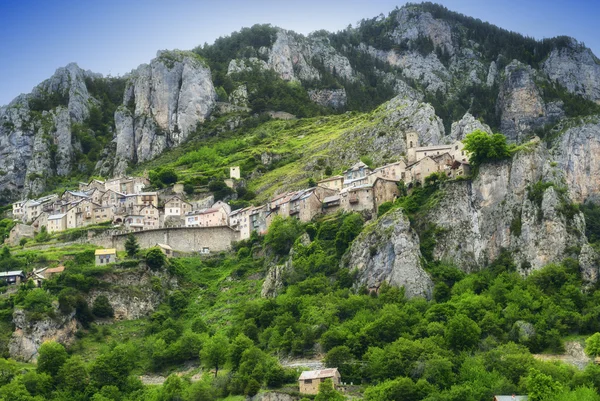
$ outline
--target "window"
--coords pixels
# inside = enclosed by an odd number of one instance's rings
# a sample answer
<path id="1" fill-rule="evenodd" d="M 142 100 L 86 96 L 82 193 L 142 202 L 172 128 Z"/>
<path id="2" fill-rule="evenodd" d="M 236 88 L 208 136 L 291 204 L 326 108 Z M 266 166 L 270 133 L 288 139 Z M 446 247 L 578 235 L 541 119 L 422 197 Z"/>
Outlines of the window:
<path id="1" fill-rule="evenodd" d="M 306 384 L 312 384 L 312 379 L 305 379 L 304 382 Z"/>

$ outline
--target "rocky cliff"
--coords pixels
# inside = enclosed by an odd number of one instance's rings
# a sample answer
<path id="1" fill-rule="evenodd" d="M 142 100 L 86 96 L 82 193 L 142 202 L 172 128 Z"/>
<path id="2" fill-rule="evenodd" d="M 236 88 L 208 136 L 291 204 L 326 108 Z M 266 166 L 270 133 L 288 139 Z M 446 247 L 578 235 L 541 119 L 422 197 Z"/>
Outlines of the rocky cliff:
<path id="1" fill-rule="evenodd" d="M 402 210 L 396 210 L 385 215 L 374 224 L 366 228 L 355 240 L 343 259 L 342 266 L 358 271 L 357 286 L 366 286 L 369 291 L 377 291 L 383 282 L 396 286 L 403 286 L 408 297 L 422 296 L 430 299 L 432 295 L 433 283 L 431 279 L 422 267 L 422 257 L 419 247 L 419 239 Z"/>
<path id="2" fill-rule="evenodd" d="M 116 148 L 114 165 L 106 161 L 100 163 L 108 170 L 112 167 L 113 175 L 123 174 L 128 164 L 146 161 L 155 157 L 168 148 L 180 145 L 211 112 L 216 102 L 216 95 L 211 76 L 210 70 L 198 56 L 190 52 L 159 52 L 157 57 L 148 65 L 142 65 L 132 72 L 124 94 L 123 105 L 115 112 L 115 121 L 116 131 L 115 136 Z"/>
<path id="3" fill-rule="evenodd" d="M 73 164 L 74 153 L 79 145 L 72 135 L 72 123 L 80 123 L 88 117 L 90 106 L 98 102 L 89 95 L 85 79 L 94 79 L 100 76 L 81 69 L 75 64 L 70 64 L 63 68 L 59 68 L 52 77 L 34 88 L 30 94 L 19 96 L 8 105 L 0 108 L 0 194 L 0 198 L 12 199 L 25 193 L 38 194 L 46 189 L 47 181 L 56 176 L 66 176 L 76 168 Z"/>
<path id="4" fill-rule="evenodd" d="M 46 317 L 41 320 L 31 321 L 24 310 L 16 309 L 13 314 L 13 322 L 15 326 L 15 330 L 9 343 L 9 352 L 11 357 L 17 360 L 28 362 L 34 362 L 37 360 L 38 350 L 42 343 L 46 341 L 55 341 L 67 345 L 71 343 L 78 328 L 78 324 L 74 317 L 74 313 L 67 315 L 62 315 L 58 308 L 54 312 L 54 318 Z"/>

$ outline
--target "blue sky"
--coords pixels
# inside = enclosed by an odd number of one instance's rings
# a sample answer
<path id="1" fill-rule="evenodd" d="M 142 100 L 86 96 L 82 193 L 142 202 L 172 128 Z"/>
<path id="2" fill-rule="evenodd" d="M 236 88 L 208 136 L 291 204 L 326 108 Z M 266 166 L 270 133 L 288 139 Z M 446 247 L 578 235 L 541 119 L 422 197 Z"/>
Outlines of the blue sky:
<path id="1" fill-rule="evenodd" d="M 337 31 L 364 18 L 370 18 L 403 5 L 405 1 L 377 0 L 278 0 L 210 0 L 185 1 L 181 0 L 135 0 L 131 1 L 103 0 L 82 1 L 64 0 L 5 0 L 0 3 L 0 105 L 6 104 L 20 93 L 28 93 L 35 85 L 51 76 L 57 68 L 76 61 L 82 68 L 108 75 L 121 75 L 152 59 L 158 49 L 190 49 L 205 42 L 211 43 L 218 37 L 257 23 L 268 23 L 305 34 L 320 29 Z M 495 0 L 437 0 L 450 9 L 538 39 L 560 35 L 571 35 L 584 43 L 600 56 L 600 39 L 596 21 L 600 11 L 600 3 L 596 0 Z"/>

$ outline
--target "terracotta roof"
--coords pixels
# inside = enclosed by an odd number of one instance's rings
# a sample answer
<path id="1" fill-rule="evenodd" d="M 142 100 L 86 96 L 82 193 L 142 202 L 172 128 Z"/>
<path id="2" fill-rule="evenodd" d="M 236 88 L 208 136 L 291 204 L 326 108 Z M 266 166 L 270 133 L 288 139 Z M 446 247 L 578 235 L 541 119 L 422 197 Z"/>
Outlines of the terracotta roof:
<path id="1" fill-rule="evenodd" d="M 317 370 L 307 371 L 303 371 L 300 376 L 298 380 L 302 381 L 303 380 L 308 380 L 324 378 L 330 378 L 334 377 L 338 370 L 337 368 L 328 368 L 330 369 Z"/>
<path id="2" fill-rule="evenodd" d="M 49 268 L 44 271 L 44 273 L 52 273 L 50 274 L 56 273 L 60 273 L 64 271 L 65 269 L 65 267 L 63 266 L 59 266 L 54 268 Z"/>

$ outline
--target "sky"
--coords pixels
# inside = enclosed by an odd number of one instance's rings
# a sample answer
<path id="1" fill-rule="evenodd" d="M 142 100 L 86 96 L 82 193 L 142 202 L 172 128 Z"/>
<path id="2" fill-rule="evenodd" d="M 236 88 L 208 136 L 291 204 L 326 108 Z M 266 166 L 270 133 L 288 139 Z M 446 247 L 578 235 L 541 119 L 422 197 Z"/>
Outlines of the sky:
<path id="1" fill-rule="evenodd" d="M 0 5 L 0 105 L 5 105 L 21 93 L 29 93 L 33 87 L 51 76 L 57 68 L 75 61 L 81 68 L 113 76 L 123 75 L 155 57 L 157 50 L 166 49 L 188 50 L 257 23 L 267 23 L 304 34 L 317 30 L 338 31 L 365 18 L 372 18 L 382 13 L 386 15 L 397 6 L 401 7 L 406 1 L 378 0 L 197 0 L 53 0 L 1 0 Z M 597 26 L 597 19 L 600 14 L 600 0 L 435 0 L 451 10 L 539 39 L 562 35 L 572 36 L 589 46 L 596 55 L 600 55 L 600 37 Z"/>

